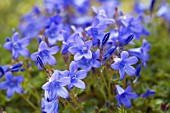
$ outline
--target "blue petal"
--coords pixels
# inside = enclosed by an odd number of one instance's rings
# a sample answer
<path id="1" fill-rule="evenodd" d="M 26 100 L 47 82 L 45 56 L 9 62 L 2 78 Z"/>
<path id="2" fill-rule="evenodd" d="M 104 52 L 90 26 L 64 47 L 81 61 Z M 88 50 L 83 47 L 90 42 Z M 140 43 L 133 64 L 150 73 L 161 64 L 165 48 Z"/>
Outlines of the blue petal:
<path id="1" fill-rule="evenodd" d="M 6 42 L 3 47 L 8 50 L 12 50 L 12 42 Z"/>
<path id="2" fill-rule="evenodd" d="M 15 91 L 20 94 L 24 93 L 23 92 L 23 91 L 20 85 L 19 85 L 15 87 Z"/>
<path id="3" fill-rule="evenodd" d="M 83 55 L 84 54 L 76 53 L 74 57 L 75 62 L 76 61 L 80 61 L 78 60 L 82 59 Z"/>
<path id="4" fill-rule="evenodd" d="M 81 37 L 79 37 L 78 33 L 74 39 L 75 43 L 76 44 L 78 48 L 83 46 L 84 44 L 83 39 L 82 41 Z"/>
<path id="5" fill-rule="evenodd" d="M 17 42 L 20 38 L 19 34 L 20 33 L 16 32 L 12 35 L 12 42 Z"/>
<path id="6" fill-rule="evenodd" d="M 91 59 L 92 57 L 92 53 L 89 49 L 86 54 L 85 52 L 84 54 L 83 54 L 86 59 Z"/>
<path id="7" fill-rule="evenodd" d="M 27 58 L 30 56 L 29 50 L 27 48 L 23 48 L 19 50 L 19 53 L 23 56 Z"/>
<path id="8" fill-rule="evenodd" d="M 7 89 L 8 85 L 8 82 L 4 81 L 5 82 L 1 82 L 0 85 L 0 89 L 4 89 L 2 90 Z"/>
<path id="9" fill-rule="evenodd" d="M 6 80 L 8 81 L 12 81 L 13 77 L 11 72 L 6 72 L 8 73 L 4 73 L 6 74 L 4 75 Z"/>
<path id="10" fill-rule="evenodd" d="M 53 66 L 56 65 L 57 62 L 56 61 L 55 57 L 51 55 L 49 55 L 47 61 L 49 64 Z"/>
<path id="11" fill-rule="evenodd" d="M 20 42 L 24 48 L 25 46 L 26 48 L 27 44 L 28 46 L 31 40 L 31 38 L 26 37 L 22 39 L 21 38 Z"/>
<path id="12" fill-rule="evenodd" d="M 79 79 L 82 79 L 86 78 L 87 74 L 87 72 L 85 70 L 81 70 L 76 73 L 76 77 Z"/>
<path id="13" fill-rule="evenodd" d="M 59 80 L 55 80 L 57 81 L 59 85 L 64 86 L 65 86 L 69 84 L 70 84 L 70 77 L 62 77 L 64 78 L 60 78 Z"/>
<path id="14" fill-rule="evenodd" d="M 124 80 L 123 79 L 125 75 L 125 70 L 122 68 L 120 68 L 119 71 L 120 76 L 120 80 Z"/>
<path id="15" fill-rule="evenodd" d="M 48 48 L 47 44 L 43 41 L 42 41 L 39 46 L 38 51 L 47 50 Z"/>
<path id="16" fill-rule="evenodd" d="M 92 45 L 92 41 L 90 40 L 91 41 L 86 41 L 85 44 L 89 50 L 90 48 L 91 50 Z"/>
<path id="17" fill-rule="evenodd" d="M 131 103 L 129 99 L 127 98 L 121 98 L 120 100 L 123 105 L 128 108 L 132 107 L 131 106 Z"/>
<path id="18" fill-rule="evenodd" d="M 129 98 L 133 99 L 138 97 L 138 94 L 137 94 L 130 92 L 126 92 L 125 94 L 127 98 Z"/>
<path id="19" fill-rule="evenodd" d="M 12 50 L 12 57 L 15 61 L 19 56 L 19 54 L 17 50 L 13 49 Z"/>
<path id="20" fill-rule="evenodd" d="M 77 70 L 76 62 L 73 61 L 70 63 L 69 70 L 71 73 L 75 73 Z"/>
<path id="21" fill-rule="evenodd" d="M 19 75 L 14 78 L 17 82 L 18 83 L 20 84 L 21 83 L 24 81 L 24 77 Z"/>
<path id="22" fill-rule="evenodd" d="M 58 89 L 57 87 L 57 95 L 62 97 L 63 98 L 68 98 L 69 96 L 69 94 L 67 90 L 65 90 L 67 89 L 63 87 L 59 87 Z"/>
<path id="23" fill-rule="evenodd" d="M 132 65 L 137 63 L 138 61 L 138 59 L 134 56 L 132 57 L 130 57 L 125 60 L 125 64 L 126 62 L 128 65 Z"/>
<path id="24" fill-rule="evenodd" d="M 121 53 L 121 57 L 122 61 L 123 59 L 127 59 L 129 55 L 130 54 L 126 51 L 124 51 Z"/>
<path id="25" fill-rule="evenodd" d="M 37 61 L 37 56 L 39 53 L 40 52 L 36 52 L 31 55 L 31 59 L 34 61 Z"/>
<path id="26" fill-rule="evenodd" d="M 52 55 L 57 53 L 59 50 L 59 46 L 53 46 L 55 47 L 51 47 L 49 50 L 50 54 L 52 54 Z"/>
<path id="27" fill-rule="evenodd" d="M 12 97 L 14 93 L 14 89 L 12 88 L 8 88 L 7 91 L 7 97 L 10 98 Z"/>
<path id="28" fill-rule="evenodd" d="M 72 83 L 75 87 L 85 90 L 86 87 L 84 82 L 83 81 L 78 79 L 74 79 L 74 81 Z"/>
<path id="29" fill-rule="evenodd" d="M 120 64 L 119 60 L 118 62 L 114 62 L 111 66 L 112 69 L 119 70 Z"/>
<path id="30" fill-rule="evenodd" d="M 72 54 L 76 54 L 78 52 L 78 48 L 75 46 L 71 47 L 67 50 Z"/>
<path id="31" fill-rule="evenodd" d="M 125 71 L 128 75 L 133 76 L 135 74 L 136 70 L 135 68 L 129 65 L 126 65 L 124 68 Z"/>

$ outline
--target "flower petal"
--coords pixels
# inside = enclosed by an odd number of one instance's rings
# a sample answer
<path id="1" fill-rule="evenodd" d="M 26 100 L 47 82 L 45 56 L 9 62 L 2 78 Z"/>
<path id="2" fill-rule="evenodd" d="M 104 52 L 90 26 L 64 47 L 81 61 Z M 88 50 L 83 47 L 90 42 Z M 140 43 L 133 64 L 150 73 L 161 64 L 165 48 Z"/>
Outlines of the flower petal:
<path id="1" fill-rule="evenodd" d="M 23 56 L 27 58 L 30 56 L 29 50 L 27 48 L 24 48 L 20 49 L 19 53 Z"/>
<path id="2" fill-rule="evenodd" d="M 31 38 L 25 37 L 26 38 L 22 38 L 20 41 L 20 42 L 24 48 L 25 46 L 26 48 L 27 44 L 28 46 L 31 40 Z"/>
<path id="3" fill-rule="evenodd" d="M 51 55 L 49 55 L 48 58 L 47 62 L 51 65 L 53 66 L 56 65 L 57 62 L 56 61 L 55 57 Z"/>
<path id="4" fill-rule="evenodd" d="M 70 63 L 69 70 L 71 73 L 75 73 L 77 70 L 76 62 L 73 61 Z"/>
<path id="5" fill-rule="evenodd" d="M 125 65 L 124 69 L 127 74 L 131 76 L 133 76 L 135 74 L 136 70 L 135 68 L 129 65 Z"/>
<path id="6" fill-rule="evenodd" d="M 8 88 L 7 91 L 7 97 L 10 98 L 12 97 L 14 93 L 14 89 L 12 88 Z"/>
<path id="7" fill-rule="evenodd" d="M 16 32 L 12 35 L 12 42 L 15 42 L 19 40 L 20 38 L 19 34 L 20 33 Z"/>
<path id="8" fill-rule="evenodd" d="M 84 82 L 83 81 L 78 79 L 74 79 L 74 81 L 72 83 L 75 87 L 85 90 L 86 87 Z"/>
<path id="9" fill-rule="evenodd" d="M 129 55 L 130 54 L 126 51 L 124 51 L 121 53 L 121 57 L 122 61 L 123 59 L 127 59 Z"/>
<path id="10" fill-rule="evenodd" d="M 89 49 L 87 53 L 83 54 L 86 59 L 91 59 L 92 57 L 92 53 Z"/>
<path id="11" fill-rule="evenodd" d="M 119 70 L 120 64 L 119 60 L 118 62 L 114 62 L 111 66 L 111 68 L 115 70 Z"/>
<path id="12" fill-rule="evenodd" d="M 91 41 L 86 41 L 85 44 L 89 50 L 90 48 L 91 50 L 92 45 L 92 41 L 90 40 Z"/>
<path id="13" fill-rule="evenodd" d="M 59 87 L 58 89 L 57 87 L 57 95 L 62 97 L 63 98 L 68 98 L 69 96 L 69 94 L 67 90 L 65 90 L 67 89 L 63 87 Z"/>
<path id="14" fill-rule="evenodd" d="M 75 62 L 76 61 L 80 60 L 83 56 L 83 54 L 77 53 L 76 53 L 74 57 Z"/>
<path id="15" fill-rule="evenodd" d="M 131 106 L 131 103 L 129 99 L 127 98 L 121 98 L 120 100 L 123 105 L 128 108 L 132 107 Z"/>
<path id="16" fill-rule="evenodd" d="M 38 51 L 40 51 L 48 49 L 48 48 L 47 44 L 43 41 L 42 41 L 39 46 Z"/>
<path id="17" fill-rule="evenodd" d="M 75 46 L 73 46 L 69 48 L 68 51 L 72 54 L 76 54 L 78 52 L 78 48 Z"/>
<path id="18" fill-rule="evenodd" d="M 125 70 L 122 68 L 120 68 L 119 71 L 120 76 L 120 80 L 124 80 L 123 79 L 125 75 Z"/>
<path id="19" fill-rule="evenodd" d="M 76 73 L 76 77 L 79 79 L 83 79 L 86 78 L 87 74 L 88 73 L 84 70 L 80 70 Z"/>
<path id="20" fill-rule="evenodd" d="M 8 50 L 12 50 L 12 42 L 6 42 L 3 47 Z"/>
<path id="21" fill-rule="evenodd" d="M 53 46 L 55 47 L 51 47 L 49 50 L 50 54 L 52 54 L 52 55 L 57 53 L 59 50 L 60 49 L 59 46 Z"/>
<path id="22" fill-rule="evenodd" d="M 138 61 L 137 57 L 133 56 L 134 57 L 130 57 L 125 60 L 125 63 L 129 65 L 132 65 L 137 63 Z"/>

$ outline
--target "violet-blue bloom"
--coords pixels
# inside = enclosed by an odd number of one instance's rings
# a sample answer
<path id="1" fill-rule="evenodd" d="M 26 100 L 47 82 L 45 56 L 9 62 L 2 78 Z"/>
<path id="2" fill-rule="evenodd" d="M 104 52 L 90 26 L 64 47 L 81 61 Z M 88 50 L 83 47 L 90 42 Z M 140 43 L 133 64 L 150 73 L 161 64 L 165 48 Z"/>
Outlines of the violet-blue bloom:
<path id="1" fill-rule="evenodd" d="M 62 41 L 63 39 L 61 31 L 62 27 L 62 23 L 61 25 L 62 21 L 62 17 L 60 15 L 56 15 L 52 17 L 47 20 L 47 23 L 45 27 L 44 36 L 47 37 L 49 45 L 52 46 L 54 46 L 55 45 L 57 41 Z"/>
<path id="2" fill-rule="evenodd" d="M 122 103 L 125 107 L 130 108 L 131 106 L 130 98 L 131 99 L 133 99 L 138 97 L 138 95 L 134 93 L 132 93 L 132 89 L 131 86 L 129 86 L 125 89 L 127 90 L 125 90 L 121 87 L 118 85 L 116 85 L 116 91 L 117 93 L 116 98 L 118 101 L 118 106 L 116 107 L 120 108 L 120 106 Z"/>
<path id="3" fill-rule="evenodd" d="M 157 15 L 163 18 L 170 24 L 170 14 L 169 16 L 170 10 L 170 5 L 165 2 L 163 2 L 159 8 L 159 9 L 157 13 Z"/>
<path id="4" fill-rule="evenodd" d="M 123 17 L 125 18 L 121 18 L 120 21 L 122 25 L 122 26 L 119 28 L 123 30 L 120 31 L 124 32 L 124 34 L 128 33 L 132 33 L 136 36 L 134 37 L 139 40 L 142 35 L 147 36 L 149 35 L 149 33 L 144 27 L 142 23 L 142 19 L 140 15 L 138 18 L 135 18 L 129 15 L 127 16 L 127 15 Z"/>
<path id="5" fill-rule="evenodd" d="M 149 59 L 149 54 L 148 53 L 150 49 L 150 45 L 147 41 L 147 40 L 144 39 L 143 42 L 142 46 L 139 48 L 135 48 L 129 49 L 129 54 L 132 55 L 136 56 L 136 57 L 140 58 L 144 66 L 146 67 L 146 63 Z"/>
<path id="6" fill-rule="evenodd" d="M 38 7 L 34 7 L 32 11 L 25 15 L 21 18 L 21 22 L 19 26 L 19 30 L 21 31 L 22 36 L 24 36 L 32 38 L 38 37 L 38 36 L 40 32 L 45 26 L 45 25 L 47 18 L 43 15 L 41 13 Z"/>
<path id="7" fill-rule="evenodd" d="M 38 51 L 39 52 L 36 52 L 31 55 L 31 59 L 35 61 L 36 63 L 37 59 L 37 55 L 39 55 L 41 58 L 43 62 L 44 66 L 45 66 L 47 62 L 51 65 L 56 65 L 57 61 L 56 63 L 56 60 L 54 56 L 51 56 L 55 54 L 59 51 L 59 47 L 57 46 L 53 46 L 55 47 L 48 48 L 47 44 L 43 41 L 42 41 L 39 46 Z M 42 69 L 40 65 L 39 66 L 39 62 L 38 65 L 39 69 Z"/>
<path id="8" fill-rule="evenodd" d="M 100 51 L 98 49 L 96 52 L 92 52 L 92 58 L 91 59 L 87 59 L 83 58 L 80 60 L 76 62 L 78 66 L 78 67 L 82 68 L 88 72 L 88 70 L 89 72 L 91 68 L 99 68 L 101 66 L 101 62 L 99 60 L 100 55 Z"/>
<path id="9" fill-rule="evenodd" d="M 90 49 L 91 49 L 92 45 L 92 41 L 88 41 L 84 42 L 83 41 L 79 36 L 78 33 L 74 39 L 75 43 L 75 46 L 70 47 L 68 50 L 70 53 L 75 54 L 74 56 L 74 60 L 77 61 L 83 58 L 83 57 L 87 59 L 91 59 L 92 57 L 92 53 Z"/>
<path id="10" fill-rule="evenodd" d="M 134 56 L 130 57 L 129 58 L 129 53 L 127 51 L 123 51 L 121 54 L 121 58 L 114 58 L 114 62 L 115 61 L 111 66 L 113 69 L 118 70 L 119 70 L 120 78 L 120 80 L 124 80 L 123 79 L 125 75 L 125 73 L 126 73 L 131 76 L 133 76 L 134 75 L 136 71 L 134 67 L 130 65 L 136 64 L 138 61 L 137 57 Z"/>
<path id="11" fill-rule="evenodd" d="M 31 55 L 30 54 L 27 48 L 25 47 L 29 45 L 31 39 L 27 37 L 20 39 L 20 37 L 18 33 L 19 32 L 15 32 L 12 36 L 12 40 L 11 41 L 7 41 L 4 45 L 4 48 L 8 50 L 12 51 L 12 56 L 15 61 L 19 56 L 20 55 L 21 55 L 27 58 Z"/>
<path id="12" fill-rule="evenodd" d="M 4 76 L 6 80 L 6 81 L 0 83 L 0 89 L 7 90 L 7 97 L 10 98 L 13 96 L 14 92 L 16 92 L 20 94 L 23 93 L 22 87 L 19 85 L 23 82 L 24 78 L 24 77 L 19 75 L 15 77 L 14 78 L 11 72 L 7 72 L 7 74 L 6 72 Z"/>
<path id="13" fill-rule="evenodd" d="M 152 96 L 156 93 L 155 90 L 148 89 L 146 92 L 141 95 L 141 97 L 146 98 L 150 96 Z"/>
<path id="14" fill-rule="evenodd" d="M 83 70 L 81 70 L 77 71 L 77 66 L 75 65 L 77 65 L 73 60 L 70 64 L 69 71 L 69 76 L 71 77 L 70 81 L 70 85 L 69 83 L 68 88 L 69 90 L 73 88 L 74 86 L 81 89 L 85 90 L 86 87 L 84 81 L 83 83 L 82 79 L 86 78 L 87 74 L 87 71 Z"/>
<path id="15" fill-rule="evenodd" d="M 51 101 L 49 101 L 43 98 L 41 101 L 41 107 L 42 105 L 41 110 L 42 108 L 42 113 L 58 113 L 59 100 L 58 99 Z"/>
<path id="16" fill-rule="evenodd" d="M 59 96 L 63 98 L 69 98 L 69 94 L 65 87 L 63 87 L 69 84 L 70 84 L 70 78 L 71 77 L 67 76 L 61 78 L 58 76 L 60 76 L 58 72 L 55 71 L 52 75 L 50 79 L 49 78 L 49 82 L 46 82 L 42 87 L 43 90 L 45 90 L 45 97 L 48 101 L 52 101 L 57 99 L 58 97 Z"/>

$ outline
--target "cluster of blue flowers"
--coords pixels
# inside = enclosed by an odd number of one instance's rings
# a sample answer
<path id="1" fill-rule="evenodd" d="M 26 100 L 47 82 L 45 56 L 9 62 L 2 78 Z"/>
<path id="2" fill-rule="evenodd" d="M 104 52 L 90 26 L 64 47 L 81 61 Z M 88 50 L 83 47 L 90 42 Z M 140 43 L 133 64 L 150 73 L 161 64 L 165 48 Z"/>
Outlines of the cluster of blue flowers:
<path id="1" fill-rule="evenodd" d="M 151 0 L 149 7 L 141 4 L 138 0 L 135 4 L 134 11 L 139 14 L 137 18 L 133 14 L 127 15 L 119 10 L 120 0 L 96 0 L 96 4 L 99 4 L 98 7 L 90 6 L 91 0 L 44 0 L 45 8 L 41 10 L 39 7 L 35 6 L 32 11 L 23 16 L 20 23 L 19 28 L 22 37 L 20 40 L 20 35 L 18 32 L 14 31 L 11 39 L 7 37 L 4 48 L 12 52 L 12 59 L 18 62 L 19 56 L 21 55 L 26 58 L 34 61 L 38 65 L 38 69 L 46 71 L 48 76 L 47 81 L 42 87 L 45 93 L 42 102 L 42 111 L 49 113 L 57 113 L 59 105 L 60 97 L 66 99 L 70 99 L 69 90 L 75 87 L 84 90 L 86 89 L 86 85 L 83 81 L 92 69 L 95 74 L 99 74 L 95 71 L 98 70 L 102 73 L 102 69 L 106 66 L 110 68 L 115 72 L 118 71 L 120 76 L 120 81 L 124 80 L 126 74 L 130 76 L 137 76 L 133 83 L 135 84 L 139 77 L 142 66 L 146 67 L 149 56 L 150 44 L 142 37 L 150 35 L 142 22 L 146 18 L 145 12 L 148 11 L 152 13 L 154 9 L 155 0 Z M 3 74 L 6 80 L 0 83 L 0 89 L 4 89 L 7 90 L 7 95 L 10 99 L 16 90 L 17 93 L 22 93 L 23 91 L 20 85 L 24 81 L 24 76 L 19 76 L 13 77 L 13 72 L 23 71 L 22 63 L 18 63 L 11 66 L 0 66 L 0 78 Z M 128 86 L 125 90 L 118 84 L 114 84 L 116 89 L 115 92 L 118 94 L 114 97 L 118 102 L 118 108 L 122 103 L 127 109 L 131 107 L 130 99 L 136 98 L 139 96 L 132 92 L 132 87 Z M 55 55 L 60 52 L 65 60 L 65 64 L 69 64 L 69 70 L 50 70 L 46 68 L 46 65 L 55 66 L 57 63 Z M 166 4 L 167 5 L 161 5 L 157 15 L 165 19 L 170 23 L 169 11 L 170 6 Z M 30 43 L 33 38 L 37 38 L 39 46 L 38 50 L 30 55 L 30 51 L 26 48 Z M 141 97 L 145 98 L 154 95 L 156 91 L 148 89 Z M 143 40 L 141 47 L 136 47 L 134 40 L 138 41 Z M 94 17 L 89 14 L 93 13 Z M 133 46 L 135 48 L 128 48 Z M 71 58 L 71 61 L 67 60 Z"/>

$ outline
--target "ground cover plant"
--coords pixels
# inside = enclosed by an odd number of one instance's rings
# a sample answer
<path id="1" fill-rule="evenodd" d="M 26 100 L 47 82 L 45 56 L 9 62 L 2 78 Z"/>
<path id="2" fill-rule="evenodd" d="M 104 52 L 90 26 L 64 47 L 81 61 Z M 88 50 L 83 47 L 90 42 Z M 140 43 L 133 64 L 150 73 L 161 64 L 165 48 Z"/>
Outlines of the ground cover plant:
<path id="1" fill-rule="evenodd" d="M 169 39 L 170 19 L 170 7 L 168 1 L 148 0 L 138 0 L 129 2 L 121 0 L 84 0 L 80 1 L 76 0 L 44 0 L 37 3 L 42 2 L 39 6 L 35 5 L 26 13 L 21 16 L 16 22 L 11 20 L 14 25 L 9 28 L 4 26 L 4 32 L 1 32 L 1 36 L 0 73 L 0 111 L 10 113 L 28 113 L 33 112 L 37 113 L 41 112 L 46 113 L 119 113 L 166 113 L 170 112 L 170 51 Z M 7 18 L 11 18 L 2 11 L 2 17 Z M 19 1 L 13 1 L 5 4 L 15 3 L 19 3 Z M 25 7 L 22 3 L 21 7 Z M 3 26 L 0 30 L 3 31 Z"/>

